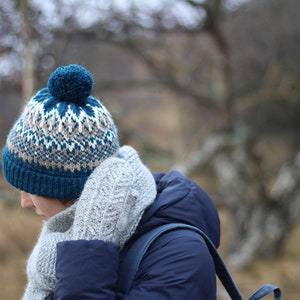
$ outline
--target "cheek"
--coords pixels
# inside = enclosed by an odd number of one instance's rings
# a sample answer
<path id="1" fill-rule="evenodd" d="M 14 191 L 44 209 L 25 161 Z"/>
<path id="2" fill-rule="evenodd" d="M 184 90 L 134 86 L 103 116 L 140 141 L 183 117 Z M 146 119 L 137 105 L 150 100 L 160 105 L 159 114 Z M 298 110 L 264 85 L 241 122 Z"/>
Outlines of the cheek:
<path id="1" fill-rule="evenodd" d="M 50 203 L 47 208 L 48 211 L 51 215 L 52 216 L 66 209 L 66 207 L 62 202 L 58 202 L 54 201 L 54 203 Z"/>
<path id="2" fill-rule="evenodd" d="M 37 212 L 47 218 L 47 219 L 53 216 L 62 211 L 66 208 L 60 201 L 54 200 L 49 200 L 45 201 L 37 201 L 35 206 L 37 210 Z"/>

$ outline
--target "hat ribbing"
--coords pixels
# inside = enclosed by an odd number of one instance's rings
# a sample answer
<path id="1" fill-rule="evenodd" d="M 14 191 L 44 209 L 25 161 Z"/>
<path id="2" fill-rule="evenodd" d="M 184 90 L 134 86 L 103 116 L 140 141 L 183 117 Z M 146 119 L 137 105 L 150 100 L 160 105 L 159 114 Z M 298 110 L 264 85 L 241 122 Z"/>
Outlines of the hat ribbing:
<path id="1" fill-rule="evenodd" d="M 119 148 L 117 129 L 109 112 L 100 101 L 90 95 L 93 85 L 92 75 L 83 67 L 76 65 L 71 65 L 57 68 L 50 76 L 47 87 L 39 91 L 26 105 L 22 114 L 9 133 L 6 144 L 2 153 L 2 167 L 5 178 L 11 184 L 19 189 L 35 195 L 58 199 L 69 200 L 78 198 L 88 177 L 95 168 L 105 159 L 116 154 Z"/>

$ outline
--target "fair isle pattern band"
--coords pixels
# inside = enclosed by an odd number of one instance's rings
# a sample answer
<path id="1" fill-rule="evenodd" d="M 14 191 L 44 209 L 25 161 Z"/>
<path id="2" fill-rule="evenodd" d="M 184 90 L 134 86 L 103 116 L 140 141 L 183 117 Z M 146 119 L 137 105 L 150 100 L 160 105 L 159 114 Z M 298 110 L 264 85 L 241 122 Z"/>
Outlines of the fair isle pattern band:
<path id="1" fill-rule="evenodd" d="M 37 164 L 41 167 L 51 170 L 78 171 L 91 171 L 105 159 L 113 155 L 119 147 L 116 129 L 109 112 L 97 99 L 90 97 L 86 100 L 92 103 L 84 106 L 78 106 L 65 102 L 57 103 L 54 107 L 46 108 L 48 101 L 39 102 L 40 93 L 45 94 L 46 90 L 42 90 L 28 104 L 23 113 L 22 117 L 18 120 L 10 134 L 7 143 L 8 150 L 13 153 L 24 162 L 28 164 Z"/>

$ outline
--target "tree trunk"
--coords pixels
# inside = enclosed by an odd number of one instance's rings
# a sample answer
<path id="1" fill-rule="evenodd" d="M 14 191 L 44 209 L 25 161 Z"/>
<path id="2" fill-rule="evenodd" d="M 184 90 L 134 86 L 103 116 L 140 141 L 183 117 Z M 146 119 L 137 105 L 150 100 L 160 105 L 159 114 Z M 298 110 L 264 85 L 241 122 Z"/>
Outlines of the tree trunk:
<path id="1" fill-rule="evenodd" d="M 24 39 L 24 45 L 23 64 L 22 95 L 23 100 L 25 104 L 32 96 L 34 91 L 34 60 L 32 44 L 32 29 L 29 16 L 29 6 L 27 0 L 20 0 L 20 11 L 23 17 Z"/>
<path id="2" fill-rule="evenodd" d="M 270 193 L 265 186 L 267 181 L 264 177 L 265 170 L 260 156 L 256 149 L 256 140 L 244 130 L 238 130 L 234 133 L 211 136 L 203 143 L 203 147 L 199 149 L 184 163 L 173 167 L 187 174 L 195 169 L 211 164 L 220 183 L 220 193 L 224 202 L 224 207 L 228 207 L 232 217 L 232 223 L 228 253 L 228 262 L 235 268 L 242 268 L 248 265 L 255 256 L 266 257 L 280 254 L 285 244 L 286 238 L 298 222 L 300 214 L 300 151 L 293 161 L 279 170 L 278 177 L 273 189 Z"/>

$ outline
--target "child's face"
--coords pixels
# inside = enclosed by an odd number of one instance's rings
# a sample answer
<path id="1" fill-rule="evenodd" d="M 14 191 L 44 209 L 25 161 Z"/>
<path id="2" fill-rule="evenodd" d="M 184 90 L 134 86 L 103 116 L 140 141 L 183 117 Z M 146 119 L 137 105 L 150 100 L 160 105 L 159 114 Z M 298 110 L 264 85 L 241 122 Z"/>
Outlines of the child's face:
<path id="1" fill-rule="evenodd" d="M 23 191 L 21 193 L 21 207 L 24 208 L 31 208 L 35 209 L 36 213 L 44 220 L 47 220 L 58 213 L 64 210 L 74 202 L 70 201 L 63 201 L 56 199 L 52 199 L 39 196 L 30 194 Z"/>

